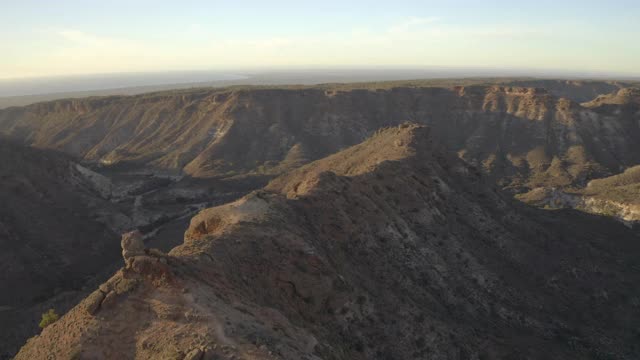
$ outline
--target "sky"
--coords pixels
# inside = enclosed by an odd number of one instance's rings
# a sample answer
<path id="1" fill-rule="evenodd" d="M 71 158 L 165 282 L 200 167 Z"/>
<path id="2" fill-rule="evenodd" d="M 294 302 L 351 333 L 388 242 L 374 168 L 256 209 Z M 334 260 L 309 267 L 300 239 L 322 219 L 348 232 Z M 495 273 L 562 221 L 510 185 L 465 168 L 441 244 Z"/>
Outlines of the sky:
<path id="1" fill-rule="evenodd" d="M 640 0 L 525 1 L 456 0 L 444 1 L 386 1 L 334 0 L 312 1 L 245 0 L 241 1 L 143 0 L 74 1 L 70 0 L 0 0 L 0 79 L 110 73 L 204 70 L 340 68 L 422 68 L 435 67 L 550 70 L 640 75 Z"/>

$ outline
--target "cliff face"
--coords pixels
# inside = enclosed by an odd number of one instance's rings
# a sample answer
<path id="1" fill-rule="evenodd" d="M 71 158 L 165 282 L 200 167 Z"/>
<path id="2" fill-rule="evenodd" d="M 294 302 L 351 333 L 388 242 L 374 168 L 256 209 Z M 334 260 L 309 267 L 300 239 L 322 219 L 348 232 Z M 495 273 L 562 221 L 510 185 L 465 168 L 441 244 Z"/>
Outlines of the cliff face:
<path id="1" fill-rule="evenodd" d="M 513 86 L 528 87 L 545 88 L 554 96 L 566 98 L 579 103 L 590 101 L 601 95 L 614 93 L 624 88 L 630 87 L 633 84 L 616 81 L 599 81 L 577 80 L 557 80 L 553 79 L 543 80 L 534 79 L 530 80 L 519 80 L 508 83 Z"/>
<path id="2" fill-rule="evenodd" d="M 58 149 L 101 164 L 125 166 L 129 164 L 183 173 L 196 177 L 213 177 L 252 173 L 275 175 L 362 141 L 380 127 L 411 121 L 429 125 L 438 141 L 506 186 L 530 188 L 537 186 L 585 183 L 588 179 L 617 172 L 623 167 L 639 163 L 638 123 L 629 122 L 613 113 L 595 112 L 571 101 L 553 96 L 540 89 L 492 86 L 472 86 L 452 88 L 396 88 L 389 90 L 361 90 L 339 91 L 315 88 L 292 90 L 264 89 L 234 90 L 198 90 L 161 94 L 59 101 L 0 111 L 0 131 L 33 146 Z"/>
<path id="3" fill-rule="evenodd" d="M 634 359 L 640 355 L 634 331 L 640 317 L 637 304 L 640 293 L 634 285 L 640 278 L 636 263 L 640 248 L 637 237 L 622 225 L 600 218 L 560 211 L 553 214 L 512 202 L 492 187 L 477 171 L 431 144 L 435 131 L 418 125 L 405 125 L 376 133 L 366 142 L 284 174 L 262 189 L 235 202 L 202 211 L 192 219 L 183 244 L 165 255 L 153 250 L 127 260 L 127 266 L 59 320 L 23 346 L 16 359 L 59 358 L 313 359 L 506 358 L 584 359 L 603 357 Z"/>

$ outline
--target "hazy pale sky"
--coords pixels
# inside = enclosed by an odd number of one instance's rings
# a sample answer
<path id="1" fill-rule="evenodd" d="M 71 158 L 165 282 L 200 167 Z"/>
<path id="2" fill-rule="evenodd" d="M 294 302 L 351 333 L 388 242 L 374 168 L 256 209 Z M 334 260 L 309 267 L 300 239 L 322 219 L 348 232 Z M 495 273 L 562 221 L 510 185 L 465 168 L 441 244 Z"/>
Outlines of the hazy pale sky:
<path id="1" fill-rule="evenodd" d="M 525 1 L 428 1 L 381 1 L 339 0 L 308 1 L 246 0 L 240 1 L 138 0 L 67 1 L 0 0 L 0 78 L 81 74 L 178 70 L 206 70 L 252 68 L 404 67 L 457 67 L 584 71 L 640 75 L 640 0 Z"/>

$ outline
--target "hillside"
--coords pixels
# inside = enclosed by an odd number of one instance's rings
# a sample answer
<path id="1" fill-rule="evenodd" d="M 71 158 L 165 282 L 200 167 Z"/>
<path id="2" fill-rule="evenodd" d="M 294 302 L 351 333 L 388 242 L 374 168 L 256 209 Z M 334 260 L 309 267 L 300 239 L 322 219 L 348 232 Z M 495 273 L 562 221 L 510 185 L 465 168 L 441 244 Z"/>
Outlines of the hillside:
<path id="1" fill-rule="evenodd" d="M 482 169 L 499 183 L 518 191 L 543 186 L 563 186 L 584 184 L 591 179 L 616 173 L 622 168 L 640 163 L 638 124 L 612 113 L 596 112 L 567 99 L 556 97 L 539 88 L 471 85 L 451 88 L 425 87 L 399 87 L 384 89 L 340 89 L 328 87 L 208 89 L 190 90 L 122 97 L 91 98 L 82 100 L 63 100 L 0 111 L 0 132 L 33 146 L 59 150 L 108 167 L 125 168 L 140 167 L 200 178 L 253 174 L 273 176 L 362 141 L 381 127 L 399 124 L 408 120 L 431 126 L 436 137 L 467 161 Z"/>
<path id="2" fill-rule="evenodd" d="M 126 359 L 133 358 L 236 359 L 446 359 L 541 358 L 550 359 L 639 358 L 636 327 L 640 317 L 638 306 L 640 271 L 636 265 L 640 247 L 637 236 L 623 226 L 607 219 L 566 211 L 546 212 L 512 202 L 477 172 L 454 156 L 449 156 L 432 143 L 436 132 L 416 124 L 382 130 L 360 144 L 282 175 L 266 187 L 235 202 L 202 211 L 192 219 L 183 244 L 166 255 L 150 250 L 127 259 L 127 265 L 68 313 L 24 346 L 15 359 L 58 358 Z"/>
<path id="3" fill-rule="evenodd" d="M 25 147 L 0 139 L 0 233 L 0 302 L 0 320 L 3 325 L 0 329 L 0 357 L 13 353 L 22 342 L 36 331 L 40 304 L 57 295 L 80 290 L 88 278 L 98 274 L 119 257 L 118 236 L 100 217 L 112 207 L 101 195 L 94 185 L 101 177 L 77 166 L 68 156 Z M 112 215 L 117 215 L 117 211 L 111 210 Z M 69 308 L 72 303 L 63 306 Z"/>
<path id="4" fill-rule="evenodd" d="M 640 167 L 637 165 L 624 168 L 622 172 L 616 170 L 615 175 L 594 178 L 587 183 L 567 189 L 538 187 L 525 194 L 517 196 L 522 200 L 534 205 L 555 208 L 574 208 L 591 213 L 600 214 L 616 218 L 631 226 L 640 222 Z M 623 89 L 607 95 L 601 95 L 589 102 L 582 104 L 601 116 L 616 116 L 629 132 L 630 137 L 637 138 L 640 134 L 637 127 L 640 122 L 640 91 L 637 87 Z"/>
<path id="5" fill-rule="evenodd" d="M 632 124 L 631 128 L 636 129 L 632 126 L 640 124 L 640 87 L 630 87 L 628 88 L 622 89 L 617 92 L 605 95 L 601 95 L 591 101 L 584 103 L 584 106 L 601 115 L 615 116 L 621 120 L 618 121 L 628 124 Z M 637 133 L 633 135 L 637 137 Z"/>
<path id="6" fill-rule="evenodd" d="M 0 320 L 4 325 L 0 330 L 0 359 L 10 358 L 27 339 L 37 332 L 40 314 L 51 307 L 65 312 L 87 294 L 87 288 L 97 281 L 101 282 L 121 264 L 118 236 L 125 231 L 138 228 L 144 233 L 149 245 L 167 250 L 181 243 L 181 238 L 190 218 L 200 209 L 233 200 L 264 184 L 266 180 L 257 177 L 201 182 L 149 173 L 123 173 L 106 171 L 100 174 L 80 165 L 70 156 L 50 150 L 37 149 L 0 139 L 0 254 L 0 289 Z"/>
<path id="7" fill-rule="evenodd" d="M 625 170 L 623 173 L 609 177 L 601 179 L 597 179 L 590 182 L 587 187 L 594 190 L 597 189 L 604 189 L 614 187 L 627 186 L 636 184 L 640 182 L 640 166 L 636 166 Z"/>
<path id="8" fill-rule="evenodd" d="M 587 211 L 609 215 L 631 223 L 636 223 L 640 222 L 640 165 L 626 169 L 623 173 L 609 177 L 590 181 L 587 186 L 581 191 L 581 195 L 585 198 L 586 205 L 582 207 Z"/>

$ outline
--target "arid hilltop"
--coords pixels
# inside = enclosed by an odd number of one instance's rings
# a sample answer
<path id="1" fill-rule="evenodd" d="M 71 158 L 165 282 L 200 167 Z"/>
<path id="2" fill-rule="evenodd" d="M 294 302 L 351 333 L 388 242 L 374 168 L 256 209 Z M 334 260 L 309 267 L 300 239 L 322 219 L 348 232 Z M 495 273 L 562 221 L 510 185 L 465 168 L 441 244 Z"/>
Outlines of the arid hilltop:
<path id="1" fill-rule="evenodd" d="M 62 318 L 24 345 L 16 359 L 60 358 L 297 359 L 446 359 L 541 358 L 549 359 L 638 358 L 636 323 L 640 320 L 637 259 L 640 249 L 636 234 L 615 221 L 570 211 L 551 212 L 530 208 L 507 197 L 476 170 L 433 144 L 433 129 L 409 124 L 377 132 L 368 141 L 279 176 L 263 189 L 234 202 L 205 210 L 192 219 L 183 244 L 166 255 L 154 250 L 127 259 L 127 265 Z"/>

